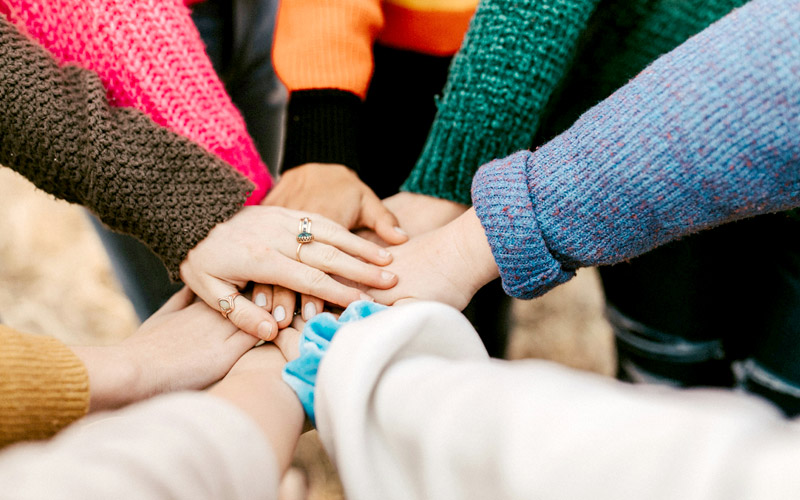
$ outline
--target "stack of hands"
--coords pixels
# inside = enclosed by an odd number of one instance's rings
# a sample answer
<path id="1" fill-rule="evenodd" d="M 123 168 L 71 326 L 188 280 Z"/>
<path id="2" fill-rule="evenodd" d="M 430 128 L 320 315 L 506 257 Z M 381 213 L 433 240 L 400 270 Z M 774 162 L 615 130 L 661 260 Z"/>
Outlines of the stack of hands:
<path id="1" fill-rule="evenodd" d="M 461 204 L 424 195 L 402 192 L 382 201 L 360 180 L 355 172 L 342 165 L 307 164 L 289 170 L 259 206 L 245 208 L 230 220 L 217 226 L 187 257 L 181 266 L 181 278 L 206 304 L 224 314 L 237 328 L 268 342 L 290 324 L 296 309 L 306 322 L 329 304 L 344 307 L 355 300 L 373 300 L 389 305 L 403 299 L 420 298 L 442 301 L 462 310 L 478 289 L 498 274 L 479 221 L 473 211 Z M 313 241 L 304 244 L 298 239 L 303 218 L 308 218 Z"/>
<path id="2" fill-rule="evenodd" d="M 298 321 L 307 321 L 322 310 L 342 308 L 359 299 L 391 305 L 406 299 L 438 300 L 463 310 L 477 290 L 499 274 L 482 228 L 472 208 L 446 200 L 404 191 L 382 201 L 349 169 L 340 165 L 309 164 L 289 170 L 260 206 L 246 207 L 226 222 L 218 225 L 191 251 L 181 266 L 181 276 L 187 288 L 177 294 L 132 336 L 116 346 L 74 348 L 90 370 L 92 410 L 115 408 L 167 391 L 203 389 L 225 377 L 261 339 L 281 346 L 285 358 L 293 354 L 290 338 L 296 343 Z M 313 233 L 313 241 L 301 243 L 300 232 Z M 277 350 L 271 343 L 263 352 Z"/>

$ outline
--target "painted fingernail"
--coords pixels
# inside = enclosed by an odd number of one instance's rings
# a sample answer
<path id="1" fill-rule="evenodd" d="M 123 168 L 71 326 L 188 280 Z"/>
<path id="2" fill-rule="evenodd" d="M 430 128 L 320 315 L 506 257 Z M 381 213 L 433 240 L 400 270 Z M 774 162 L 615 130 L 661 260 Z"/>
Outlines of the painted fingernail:
<path id="1" fill-rule="evenodd" d="M 267 304 L 266 295 L 263 293 L 259 293 L 257 294 L 256 294 L 254 302 L 256 306 L 264 308 Z"/>
<path id="2" fill-rule="evenodd" d="M 259 324 L 257 329 L 258 337 L 264 340 L 268 340 L 270 337 L 272 332 L 272 328 L 273 328 L 271 323 L 267 321 L 264 321 Z"/>
<path id="3" fill-rule="evenodd" d="M 382 279 L 386 281 L 390 281 L 394 279 L 396 275 L 390 272 L 386 271 L 382 271 L 381 275 Z"/>
<path id="4" fill-rule="evenodd" d="M 408 235 L 406 231 L 399 227 L 394 227 L 394 230 L 398 233 L 404 236 L 406 236 Z"/>
<path id="5" fill-rule="evenodd" d="M 360 299 L 363 300 L 371 302 L 374 302 L 374 298 L 366 294 L 362 293 L 360 296 Z"/>
<path id="6" fill-rule="evenodd" d="M 309 302 L 304 306 L 303 315 L 303 319 L 307 321 L 316 315 L 316 313 L 317 313 L 315 304 L 311 302 Z"/>
<path id="7" fill-rule="evenodd" d="M 379 252 L 379 256 L 383 258 L 386 258 L 391 257 L 392 254 L 386 250 L 384 249 L 380 249 Z"/>
<path id="8" fill-rule="evenodd" d="M 283 306 L 279 306 L 274 309 L 273 314 L 274 319 L 275 319 L 277 323 L 282 321 L 286 318 L 286 314 L 285 309 Z"/>

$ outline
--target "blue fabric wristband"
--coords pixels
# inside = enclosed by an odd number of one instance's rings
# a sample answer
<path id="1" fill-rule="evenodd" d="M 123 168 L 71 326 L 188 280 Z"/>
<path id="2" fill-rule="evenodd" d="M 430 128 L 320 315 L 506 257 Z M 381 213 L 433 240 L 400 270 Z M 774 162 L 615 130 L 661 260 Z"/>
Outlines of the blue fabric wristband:
<path id="1" fill-rule="evenodd" d="M 294 390 L 311 422 L 315 425 L 314 400 L 314 392 L 318 369 L 322 358 L 327 350 L 334 335 L 345 324 L 357 321 L 387 308 L 386 306 L 366 301 L 358 301 L 350 304 L 337 320 L 331 313 L 323 313 L 314 317 L 306 324 L 300 337 L 299 357 L 285 365 L 282 375 L 283 380 Z"/>

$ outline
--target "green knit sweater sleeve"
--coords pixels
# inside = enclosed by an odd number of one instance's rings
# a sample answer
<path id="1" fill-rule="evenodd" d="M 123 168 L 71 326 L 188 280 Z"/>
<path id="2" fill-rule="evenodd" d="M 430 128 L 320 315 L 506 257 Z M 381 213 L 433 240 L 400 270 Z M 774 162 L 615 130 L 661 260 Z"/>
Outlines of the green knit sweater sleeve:
<path id="1" fill-rule="evenodd" d="M 41 189 L 59 198 L 86 206 L 113 230 L 132 235 L 147 244 L 163 261 L 173 279 L 178 279 L 180 264 L 186 255 L 216 224 L 229 218 L 241 208 L 253 187 L 251 183 L 222 161 L 188 140 L 159 126 L 137 110 L 109 108 L 104 87 L 95 73 L 73 66 L 59 67 L 44 49 L 22 35 L 0 14 L 0 164 L 17 171 Z"/>
<path id="2" fill-rule="evenodd" d="M 552 93 L 570 66 L 578 40 L 599 0 L 483 0 L 476 11 L 461 49 L 454 59 L 433 126 L 419 160 L 401 189 L 470 204 L 471 180 L 478 167 L 490 160 L 530 147 L 541 115 Z"/>

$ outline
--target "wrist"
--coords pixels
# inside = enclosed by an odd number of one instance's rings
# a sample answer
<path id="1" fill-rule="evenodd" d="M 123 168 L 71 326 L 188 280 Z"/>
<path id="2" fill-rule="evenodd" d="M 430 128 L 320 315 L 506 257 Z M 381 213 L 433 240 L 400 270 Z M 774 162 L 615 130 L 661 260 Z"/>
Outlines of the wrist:
<path id="1" fill-rule="evenodd" d="M 457 258 L 454 263 L 457 268 L 456 275 L 462 276 L 466 281 L 463 286 L 473 295 L 483 286 L 499 276 L 499 271 L 496 264 L 483 228 L 473 208 L 471 208 L 446 226 L 448 236 L 457 250 Z"/>
<path id="2" fill-rule="evenodd" d="M 141 386 L 142 370 L 124 346 L 116 346 L 77 346 L 71 348 L 85 365 L 89 376 L 90 403 L 89 410 L 91 412 L 118 408 L 145 398 L 149 395 Z"/>

